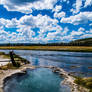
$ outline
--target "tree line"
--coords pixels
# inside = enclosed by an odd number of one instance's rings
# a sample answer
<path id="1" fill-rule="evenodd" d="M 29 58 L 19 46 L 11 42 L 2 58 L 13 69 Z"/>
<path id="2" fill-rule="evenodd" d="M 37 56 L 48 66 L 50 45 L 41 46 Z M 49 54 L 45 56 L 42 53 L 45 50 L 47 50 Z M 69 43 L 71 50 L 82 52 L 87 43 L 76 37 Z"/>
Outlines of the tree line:
<path id="1" fill-rule="evenodd" d="M 43 44 L 39 43 L 1 43 L 0 46 L 92 46 L 92 38 L 84 38 L 86 39 L 81 39 L 73 41 L 66 43 L 62 42 L 56 43 L 47 43 Z"/>

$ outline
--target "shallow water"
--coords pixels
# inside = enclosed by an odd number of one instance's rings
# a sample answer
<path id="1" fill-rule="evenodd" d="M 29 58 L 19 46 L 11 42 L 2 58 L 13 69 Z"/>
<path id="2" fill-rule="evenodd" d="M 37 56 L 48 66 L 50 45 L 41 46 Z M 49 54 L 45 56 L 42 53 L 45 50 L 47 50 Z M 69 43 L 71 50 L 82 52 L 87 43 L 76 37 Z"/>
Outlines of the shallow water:
<path id="1" fill-rule="evenodd" d="M 61 85 L 61 81 L 64 79 L 59 76 L 59 75 L 52 72 L 51 69 L 41 68 L 37 68 L 39 69 L 31 70 L 27 70 L 27 74 L 26 74 L 23 76 L 16 76 L 9 80 L 5 83 L 4 92 L 70 92 L 70 89 L 68 87 Z"/>
<path id="2" fill-rule="evenodd" d="M 67 71 L 77 75 L 86 76 L 90 76 L 92 77 L 92 53 L 86 52 L 87 53 L 81 52 L 72 52 L 56 51 L 41 51 L 25 50 L 14 50 L 15 53 L 25 58 L 30 61 L 32 65 L 37 65 L 37 66 L 41 65 L 48 66 L 52 65 L 55 66 L 60 67 L 66 70 Z M 8 52 L 8 50 L 4 51 L 6 50 L 3 50 L 4 52 Z M 90 66 L 91 68 L 89 68 Z"/>

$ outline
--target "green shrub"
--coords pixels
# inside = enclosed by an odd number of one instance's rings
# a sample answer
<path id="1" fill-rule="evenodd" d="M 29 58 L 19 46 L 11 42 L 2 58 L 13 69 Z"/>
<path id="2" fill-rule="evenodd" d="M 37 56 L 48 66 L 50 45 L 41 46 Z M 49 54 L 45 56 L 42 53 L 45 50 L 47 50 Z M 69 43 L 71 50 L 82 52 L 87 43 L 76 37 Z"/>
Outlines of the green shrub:
<path id="1" fill-rule="evenodd" d="M 74 80 L 75 83 L 84 87 L 90 90 L 90 92 L 92 92 L 92 78 L 86 78 L 76 77 L 75 82 Z"/>
<path id="2" fill-rule="evenodd" d="M 92 82 L 88 82 L 87 81 L 86 86 L 88 89 L 92 89 Z"/>
<path id="3" fill-rule="evenodd" d="M 84 82 L 83 79 L 80 77 L 76 77 L 76 80 L 74 82 L 79 85 L 84 85 L 85 84 L 85 80 Z"/>
<path id="4" fill-rule="evenodd" d="M 16 66 L 14 67 L 20 67 L 21 66 L 20 62 L 16 62 Z"/>

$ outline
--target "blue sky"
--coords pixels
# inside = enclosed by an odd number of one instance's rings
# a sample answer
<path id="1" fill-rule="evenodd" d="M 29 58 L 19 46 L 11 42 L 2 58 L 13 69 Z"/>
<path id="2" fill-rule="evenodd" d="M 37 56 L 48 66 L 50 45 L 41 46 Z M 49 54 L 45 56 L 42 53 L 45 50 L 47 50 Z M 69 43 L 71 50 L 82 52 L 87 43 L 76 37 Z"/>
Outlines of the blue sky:
<path id="1" fill-rule="evenodd" d="M 44 43 L 61 42 L 67 42 L 78 39 L 92 37 L 92 0 L 0 0 L 0 43 L 21 43 Z"/>

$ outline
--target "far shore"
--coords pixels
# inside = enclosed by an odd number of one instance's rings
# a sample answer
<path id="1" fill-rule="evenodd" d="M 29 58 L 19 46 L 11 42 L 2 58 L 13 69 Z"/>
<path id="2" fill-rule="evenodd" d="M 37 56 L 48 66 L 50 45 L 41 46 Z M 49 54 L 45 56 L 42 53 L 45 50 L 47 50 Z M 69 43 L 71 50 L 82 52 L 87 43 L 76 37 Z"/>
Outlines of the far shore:
<path id="1" fill-rule="evenodd" d="M 64 51 L 77 52 L 92 52 L 92 46 L 0 46 L 0 50 L 37 50 L 50 51 Z"/>

